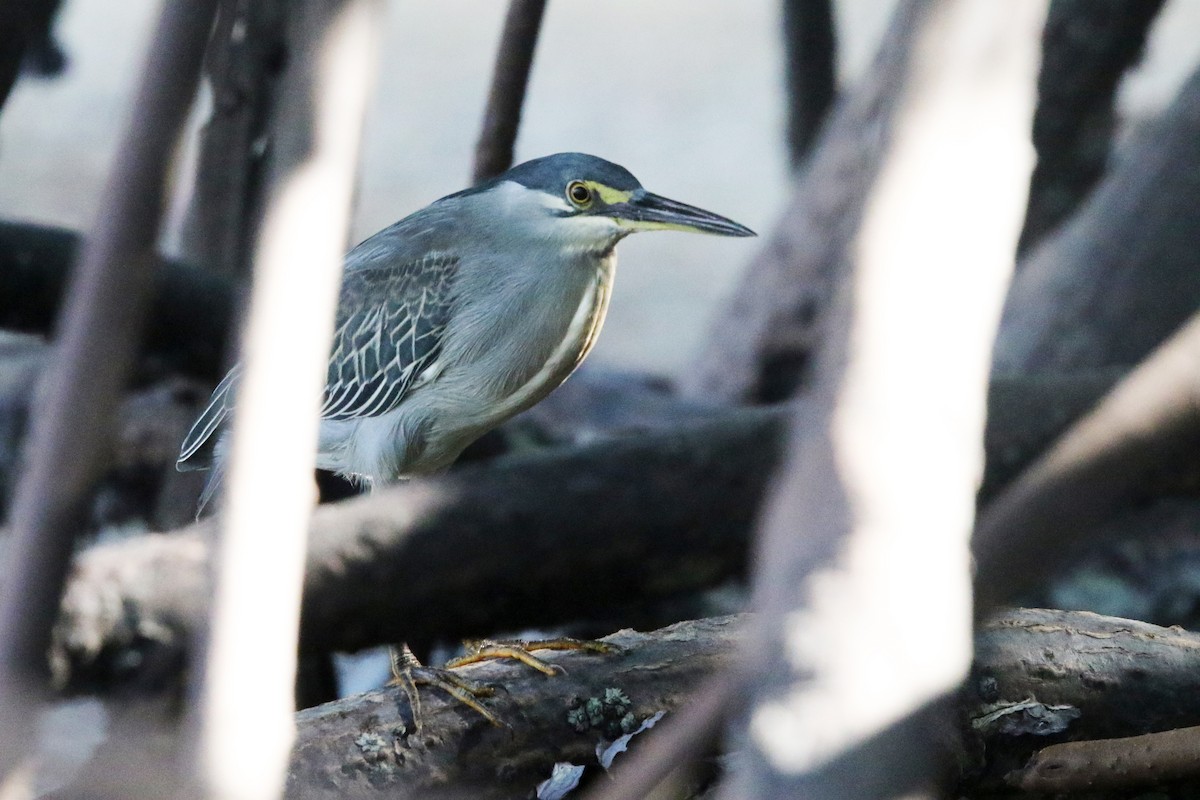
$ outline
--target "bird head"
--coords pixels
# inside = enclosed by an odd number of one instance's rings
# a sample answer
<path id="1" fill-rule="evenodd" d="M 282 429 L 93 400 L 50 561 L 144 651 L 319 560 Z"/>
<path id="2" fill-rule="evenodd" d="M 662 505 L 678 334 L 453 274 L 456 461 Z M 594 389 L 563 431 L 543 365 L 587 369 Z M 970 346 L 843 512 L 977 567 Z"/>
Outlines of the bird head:
<path id="1" fill-rule="evenodd" d="M 554 236 L 582 247 L 605 247 L 634 232 L 656 230 L 674 230 L 730 236 L 755 236 L 749 228 L 717 214 L 649 192 L 626 168 L 597 157 L 579 153 L 561 153 L 532 160 L 516 166 L 489 182 L 466 192 L 497 191 L 508 194 L 510 206 L 518 209 L 521 216 L 541 232 L 552 231 Z"/>

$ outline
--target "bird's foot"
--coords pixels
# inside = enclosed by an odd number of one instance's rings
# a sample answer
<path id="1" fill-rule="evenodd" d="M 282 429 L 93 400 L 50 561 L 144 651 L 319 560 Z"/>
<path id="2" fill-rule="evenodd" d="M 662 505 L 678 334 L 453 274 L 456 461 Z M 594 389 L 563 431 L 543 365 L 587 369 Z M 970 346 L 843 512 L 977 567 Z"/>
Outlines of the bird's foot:
<path id="1" fill-rule="evenodd" d="M 602 642 L 561 637 L 552 639 L 528 641 L 521 640 L 505 641 L 477 640 L 465 642 L 467 654 L 449 661 L 441 668 L 423 666 L 407 645 L 391 649 L 391 667 L 392 677 L 388 685 L 401 687 L 408 697 L 413 713 L 415 729 L 419 732 L 422 726 L 419 686 L 437 687 L 476 712 L 496 727 L 509 727 L 482 704 L 479 699 L 494 696 L 494 688 L 462 677 L 451 670 L 489 660 L 510 659 L 519 661 L 548 676 L 555 676 L 566 672 L 561 666 L 549 663 L 531 654 L 535 650 L 578 651 L 605 654 L 617 652 L 620 648 Z"/>
<path id="2" fill-rule="evenodd" d="M 423 666 L 406 644 L 399 649 L 392 647 L 390 651 L 392 678 L 388 681 L 388 686 L 400 686 L 407 696 L 412 710 L 415 730 L 419 733 L 422 728 L 422 714 L 418 686 L 431 686 L 441 689 L 462 704 L 468 706 L 496 727 L 507 727 L 504 722 L 482 705 L 479 699 L 495 695 L 494 688 L 462 677 L 452 672 L 449 666 L 441 668 Z"/>
<path id="3" fill-rule="evenodd" d="M 581 651 L 602 654 L 614 653 L 619 649 L 612 645 L 597 641 L 562 637 L 553 639 L 526 641 L 522 640 L 475 640 L 463 642 L 467 649 L 467 654 L 447 662 L 446 667 L 450 669 L 488 660 L 509 659 L 519 661 L 549 676 L 561 674 L 565 671 L 561 666 L 549 663 L 533 655 L 531 651 L 541 650 L 564 651 Z"/>

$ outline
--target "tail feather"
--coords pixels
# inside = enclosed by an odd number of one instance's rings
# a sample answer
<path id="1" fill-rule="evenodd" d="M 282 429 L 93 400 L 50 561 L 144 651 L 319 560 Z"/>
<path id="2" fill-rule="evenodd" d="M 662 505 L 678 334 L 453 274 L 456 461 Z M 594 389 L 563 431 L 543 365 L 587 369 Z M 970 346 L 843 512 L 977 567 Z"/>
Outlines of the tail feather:
<path id="1" fill-rule="evenodd" d="M 226 469 L 226 461 L 225 454 L 227 433 L 223 433 L 220 438 L 215 449 L 208 477 L 204 488 L 199 498 L 195 517 L 198 521 L 208 505 L 221 488 L 224 481 Z"/>
<path id="2" fill-rule="evenodd" d="M 193 425 L 184 439 L 176 464 L 176 469 L 180 471 L 202 470 L 209 466 L 208 461 L 197 454 L 226 420 L 232 411 L 234 402 L 234 392 L 240 372 L 240 368 L 235 367 L 225 377 L 214 391 L 207 406 Z"/>

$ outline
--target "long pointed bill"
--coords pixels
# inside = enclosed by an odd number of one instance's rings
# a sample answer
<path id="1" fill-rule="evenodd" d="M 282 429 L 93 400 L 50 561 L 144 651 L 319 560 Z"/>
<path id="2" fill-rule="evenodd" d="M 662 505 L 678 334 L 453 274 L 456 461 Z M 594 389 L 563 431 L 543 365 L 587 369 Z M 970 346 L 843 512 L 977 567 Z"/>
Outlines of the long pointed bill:
<path id="1" fill-rule="evenodd" d="M 640 189 L 632 195 L 628 201 L 611 206 L 608 210 L 620 225 L 637 231 L 652 230 L 676 230 L 742 237 L 755 236 L 755 232 L 741 224 L 702 209 L 660 196 Z"/>

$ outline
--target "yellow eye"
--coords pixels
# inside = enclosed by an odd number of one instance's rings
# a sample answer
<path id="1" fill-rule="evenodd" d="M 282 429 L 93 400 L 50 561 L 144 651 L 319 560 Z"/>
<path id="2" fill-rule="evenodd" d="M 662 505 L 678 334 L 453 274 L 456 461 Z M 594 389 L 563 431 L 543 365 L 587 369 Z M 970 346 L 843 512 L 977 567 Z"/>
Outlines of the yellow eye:
<path id="1" fill-rule="evenodd" d="M 573 181 L 566 187 L 566 193 L 569 200 L 575 205 L 581 208 L 586 207 L 591 204 L 593 197 L 592 190 L 582 182 L 578 181 Z"/>

